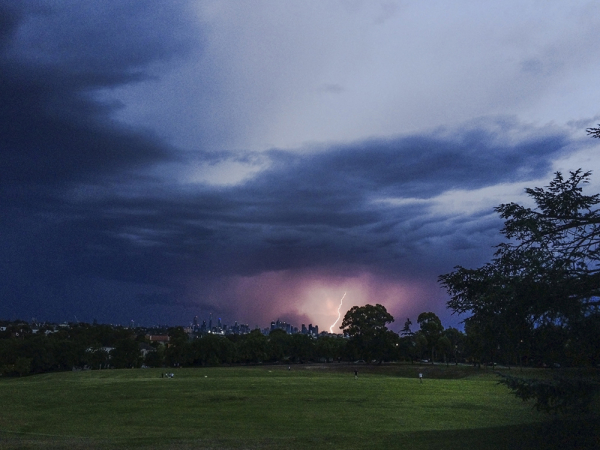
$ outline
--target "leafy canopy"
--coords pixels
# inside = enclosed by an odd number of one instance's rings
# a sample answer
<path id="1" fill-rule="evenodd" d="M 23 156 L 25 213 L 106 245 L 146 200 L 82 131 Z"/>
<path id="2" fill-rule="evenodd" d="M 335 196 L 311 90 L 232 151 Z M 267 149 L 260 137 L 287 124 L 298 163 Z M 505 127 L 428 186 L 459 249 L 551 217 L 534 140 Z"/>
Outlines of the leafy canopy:
<path id="1" fill-rule="evenodd" d="M 350 338 L 348 341 L 348 352 L 367 361 L 377 360 L 381 361 L 392 357 L 392 352 L 396 344 L 397 336 L 393 331 L 388 330 L 386 324 L 394 321 L 393 315 L 389 314 L 384 306 L 379 304 L 373 305 L 368 304 L 360 307 L 355 306 L 348 310 L 340 327 Z"/>
<path id="2" fill-rule="evenodd" d="M 594 352 L 590 351 L 590 343 L 594 342 L 593 333 L 585 333 L 586 329 L 594 330 L 600 317 L 600 210 L 597 206 L 600 202 L 600 194 L 584 195 L 583 186 L 589 182 L 590 173 L 579 169 L 564 177 L 559 171 L 547 187 L 525 189 L 536 207 L 532 208 L 515 203 L 502 204 L 495 209 L 505 221 L 501 232 L 508 239 L 498 246 L 492 261 L 477 269 L 467 269 L 458 265 L 453 272 L 438 277 L 450 295 L 448 306 L 453 312 L 472 314 L 465 322 L 467 326 L 476 327 L 482 340 L 506 348 L 510 351 L 519 351 L 534 334 L 543 339 L 543 330 L 560 330 L 560 335 L 567 338 L 562 350 L 587 355 L 588 363 L 594 364 Z M 502 382 L 511 388 L 516 395 L 524 400 L 535 398 L 537 408 L 550 411 L 583 410 L 589 406 L 588 400 L 600 387 L 596 381 L 591 379 L 525 380 L 514 377 L 505 377 Z M 590 134 L 600 138 L 600 129 L 589 129 Z"/>
<path id="3" fill-rule="evenodd" d="M 531 326 L 546 323 L 565 324 L 590 312 L 599 306 L 600 286 L 600 210 L 594 207 L 600 203 L 600 195 L 583 195 L 582 186 L 588 182 L 591 173 L 578 170 L 566 178 L 558 171 L 548 187 L 525 189 L 537 207 L 531 208 L 514 203 L 502 204 L 495 209 L 505 221 L 502 231 L 508 241 L 499 245 L 492 261 L 477 269 L 467 269 L 458 265 L 453 272 L 440 276 L 440 281 L 452 297 L 447 306 L 457 313 L 470 313 L 477 318 L 519 316 L 527 319 Z"/>
<path id="4" fill-rule="evenodd" d="M 394 321 L 393 315 L 389 314 L 384 306 L 380 304 L 372 305 L 368 304 L 361 307 L 357 306 L 353 306 L 345 315 L 340 328 L 344 330 L 350 337 L 361 336 L 373 336 L 387 330 L 386 324 Z"/>

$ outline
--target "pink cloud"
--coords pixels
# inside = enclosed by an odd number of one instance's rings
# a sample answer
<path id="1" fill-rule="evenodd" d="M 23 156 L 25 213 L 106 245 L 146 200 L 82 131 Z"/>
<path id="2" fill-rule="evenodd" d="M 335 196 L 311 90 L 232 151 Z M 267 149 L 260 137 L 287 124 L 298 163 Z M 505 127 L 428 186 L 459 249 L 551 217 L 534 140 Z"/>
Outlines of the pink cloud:
<path id="1" fill-rule="evenodd" d="M 328 331 L 338 316 L 337 312 L 341 297 L 346 293 L 340 312 L 342 317 L 353 306 L 381 303 L 396 319 L 391 329 L 400 330 L 407 316 L 415 323 L 419 312 L 432 310 L 438 314 L 446 314 L 444 302 L 440 300 L 441 290 L 427 282 L 388 277 L 363 270 L 345 275 L 330 269 L 319 270 L 309 269 L 299 271 L 287 270 L 266 272 L 253 276 L 238 276 L 223 278 L 214 282 L 202 303 L 202 308 L 213 307 L 215 311 L 222 311 L 224 316 L 231 316 L 229 320 L 247 323 L 253 328 L 256 324 L 264 328 L 273 320 L 279 319 L 300 327 L 301 323 L 318 325 L 320 331 Z M 333 332 L 340 332 L 341 319 Z"/>

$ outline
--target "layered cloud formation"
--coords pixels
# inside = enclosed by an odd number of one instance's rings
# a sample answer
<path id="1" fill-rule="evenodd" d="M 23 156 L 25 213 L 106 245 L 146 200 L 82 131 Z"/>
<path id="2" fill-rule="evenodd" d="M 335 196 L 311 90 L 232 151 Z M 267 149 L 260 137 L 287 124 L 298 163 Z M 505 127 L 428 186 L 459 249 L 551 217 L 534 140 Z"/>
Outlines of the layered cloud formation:
<path id="1" fill-rule="evenodd" d="M 466 1 L 448 11 L 444 3 L 331 1 L 327 2 L 169 2 L 159 6 L 123 0 L 100 2 L 0 2 L 0 319 L 37 317 L 41 319 L 180 324 L 212 312 L 226 320 L 262 325 L 278 317 L 298 324 L 313 322 L 325 330 L 336 319 L 339 300 L 346 291 L 345 304 L 383 303 L 400 322 L 428 309 L 437 312 L 447 326 L 460 321 L 445 310 L 446 297 L 436 279 L 455 265 L 476 266 L 491 258 L 501 225 L 492 208 L 502 202 L 523 200 L 523 187 L 544 185 L 555 170 L 596 169 L 598 149 L 583 131 L 600 120 L 592 76 L 600 67 L 600 50 L 594 45 L 600 25 L 584 1 L 525 8 L 517 4 L 486 9 Z"/>

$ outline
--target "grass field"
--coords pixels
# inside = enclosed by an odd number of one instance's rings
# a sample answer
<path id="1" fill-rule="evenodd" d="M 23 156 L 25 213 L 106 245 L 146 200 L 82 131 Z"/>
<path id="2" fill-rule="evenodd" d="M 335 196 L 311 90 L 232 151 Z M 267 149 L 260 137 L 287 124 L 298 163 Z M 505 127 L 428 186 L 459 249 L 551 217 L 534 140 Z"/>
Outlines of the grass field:
<path id="1" fill-rule="evenodd" d="M 555 421 L 510 395 L 491 372 L 472 368 L 397 366 L 360 366 L 359 379 L 355 381 L 351 365 L 325 365 L 321 366 L 283 366 L 176 369 L 174 379 L 161 378 L 161 369 L 110 370 L 46 374 L 24 378 L 0 379 L 0 449 L 33 448 L 149 448 L 275 449 L 444 448 L 532 448 L 600 448 L 600 435 L 595 427 L 600 425 L 597 420 Z M 424 382 L 420 384 L 416 376 L 419 371 L 425 374 Z"/>

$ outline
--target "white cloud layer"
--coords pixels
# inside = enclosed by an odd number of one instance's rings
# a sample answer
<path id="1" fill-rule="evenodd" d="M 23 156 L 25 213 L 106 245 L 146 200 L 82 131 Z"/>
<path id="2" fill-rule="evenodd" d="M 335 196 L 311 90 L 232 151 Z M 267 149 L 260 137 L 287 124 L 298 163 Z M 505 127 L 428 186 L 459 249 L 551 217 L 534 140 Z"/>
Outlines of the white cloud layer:
<path id="1" fill-rule="evenodd" d="M 126 122 L 150 126 L 176 145 L 186 149 L 235 150 L 263 150 L 274 147 L 290 149 L 317 142 L 346 142 L 373 136 L 388 136 L 459 124 L 485 115 L 515 115 L 521 120 L 539 125 L 551 122 L 558 123 L 597 115 L 600 93 L 593 88 L 600 68 L 600 47 L 592 44 L 599 38 L 600 19 L 589 2 L 478 2 L 474 1 L 446 2 L 389 1 L 227 2 L 215 0 L 191 4 L 197 18 L 198 44 L 179 63 L 154 67 L 158 78 L 114 91 L 112 95 L 126 105 L 118 117 Z"/>

